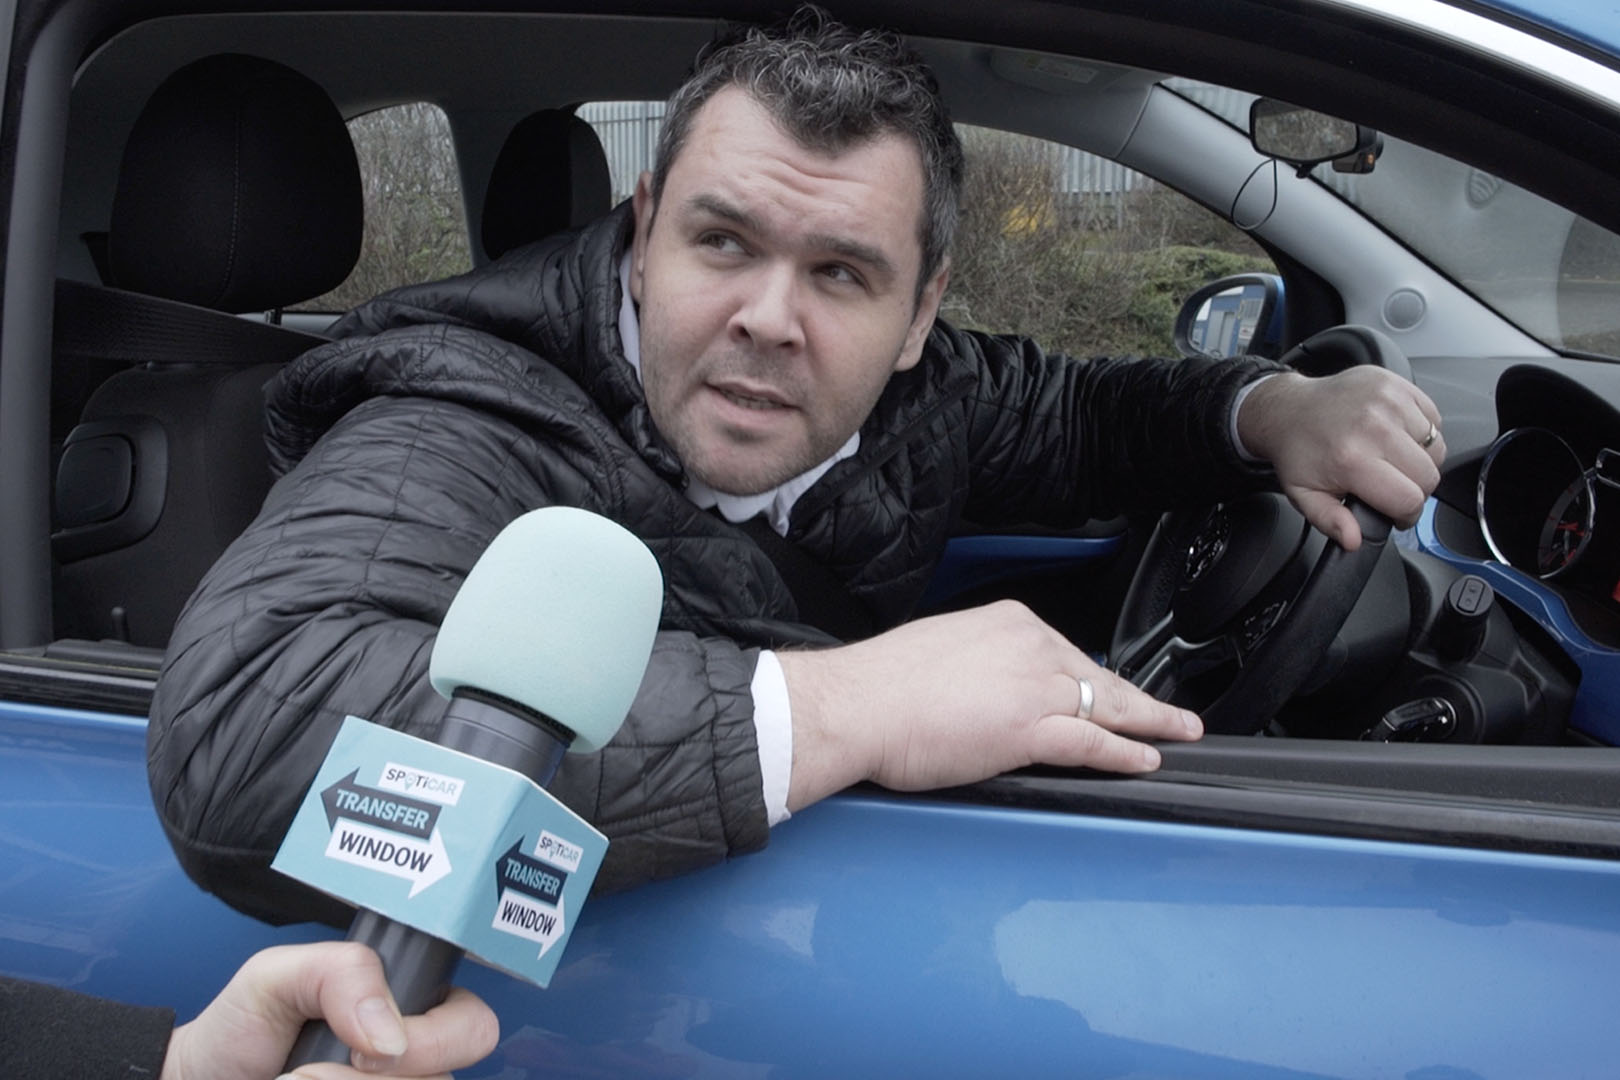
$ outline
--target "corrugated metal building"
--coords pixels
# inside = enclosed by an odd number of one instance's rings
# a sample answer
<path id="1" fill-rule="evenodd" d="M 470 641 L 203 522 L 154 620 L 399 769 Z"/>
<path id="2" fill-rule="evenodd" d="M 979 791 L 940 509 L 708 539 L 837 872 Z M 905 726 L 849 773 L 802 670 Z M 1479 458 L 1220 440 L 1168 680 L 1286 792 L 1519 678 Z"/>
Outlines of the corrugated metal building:
<path id="1" fill-rule="evenodd" d="M 665 108 L 664 101 L 588 103 L 579 109 L 579 115 L 593 126 L 602 142 L 610 166 L 615 202 L 632 194 L 636 179 L 642 171 L 651 168 Z M 1067 195 L 1112 195 L 1131 191 L 1151 183 L 1149 179 L 1108 159 L 1070 148 L 1062 148 L 1060 192 Z"/>

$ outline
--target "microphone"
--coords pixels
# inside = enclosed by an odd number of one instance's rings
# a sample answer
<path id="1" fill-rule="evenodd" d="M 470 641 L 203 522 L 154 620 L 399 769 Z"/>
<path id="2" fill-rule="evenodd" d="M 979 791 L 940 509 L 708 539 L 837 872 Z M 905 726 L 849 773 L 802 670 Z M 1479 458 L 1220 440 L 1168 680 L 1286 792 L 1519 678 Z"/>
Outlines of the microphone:
<path id="1" fill-rule="evenodd" d="M 626 716 L 645 672 L 661 613 L 663 582 L 656 560 L 637 537 L 604 517 L 572 507 L 547 507 L 526 513 L 505 526 L 474 566 L 446 612 L 430 659 L 429 682 L 450 701 L 434 741 L 439 746 L 512 770 L 543 788 L 551 782 L 566 752 L 593 752 L 611 740 Z M 403 1014 L 419 1014 L 443 999 L 465 947 L 361 906 L 346 937 L 370 945 L 381 957 L 389 985 Z M 279 869 L 304 821 L 314 802 L 326 800 L 324 816 L 331 831 L 335 801 L 427 828 L 452 809 L 358 786 L 352 770 L 332 789 L 315 782 L 275 861 Z M 323 1020 L 305 1024 L 286 1068 L 318 1061 L 349 1062 L 350 1051 Z M 499 862 L 545 869 L 538 877 L 554 883 L 568 873 L 507 850 Z M 444 788 L 453 783 L 438 773 L 399 772 L 410 782 Z M 305 853 L 287 859 L 316 869 L 292 875 L 321 886 L 319 864 Z M 347 762 L 335 764 L 347 726 L 322 771 L 347 769 Z M 566 865 L 578 871 L 580 853 L 562 841 Z M 450 859 L 441 842 L 436 853 L 446 856 L 443 866 L 467 866 L 466 858 Z M 413 885 L 411 899 L 427 885 L 440 879 L 426 876 Z M 541 897 L 561 915 L 561 896 Z M 434 914 L 435 925 L 451 922 L 453 916 Z M 486 830 L 493 835 L 506 821 L 495 821 Z M 376 866 L 388 874 L 406 876 L 399 869 Z M 399 732 L 386 732 L 389 739 L 410 739 Z M 357 791 L 381 797 L 368 803 Z"/>

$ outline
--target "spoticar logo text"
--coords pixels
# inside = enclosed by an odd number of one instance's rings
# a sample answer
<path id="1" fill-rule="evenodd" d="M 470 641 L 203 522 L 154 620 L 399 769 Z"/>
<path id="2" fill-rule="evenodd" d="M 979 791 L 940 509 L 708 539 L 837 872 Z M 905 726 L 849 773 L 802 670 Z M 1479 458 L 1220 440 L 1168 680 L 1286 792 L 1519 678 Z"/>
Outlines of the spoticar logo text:
<path id="1" fill-rule="evenodd" d="M 390 761 L 383 766 L 379 787 L 384 789 L 424 799 L 443 805 L 454 805 L 458 803 L 465 785 L 462 779 L 420 769 Z"/>

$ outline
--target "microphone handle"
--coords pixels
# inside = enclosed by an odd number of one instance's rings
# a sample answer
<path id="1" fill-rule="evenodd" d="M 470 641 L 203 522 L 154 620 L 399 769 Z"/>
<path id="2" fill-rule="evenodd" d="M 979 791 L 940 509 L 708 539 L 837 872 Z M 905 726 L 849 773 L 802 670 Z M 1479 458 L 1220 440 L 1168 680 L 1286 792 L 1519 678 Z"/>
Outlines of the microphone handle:
<path id="1" fill-rule="evenodd" d="M 435 743 L 520 772 L 544 787 L 549 786 L 575 735 L 554 721 L 519 704 L 467 687 L 453 693 Z M 346 939 L 370 945 L 381 958 L 387 983 L 403 1015 L 417 1015 L 440 1003 L 448 993 L 452 977 L 463 953 L 460 947 L 362 908 L 352 921 Z M 304 1026 L 287 1060 L 285 1071 L 314 1062 L 350 1063 L 350 1050 L 324 1020 L 310 1020 Z"/>

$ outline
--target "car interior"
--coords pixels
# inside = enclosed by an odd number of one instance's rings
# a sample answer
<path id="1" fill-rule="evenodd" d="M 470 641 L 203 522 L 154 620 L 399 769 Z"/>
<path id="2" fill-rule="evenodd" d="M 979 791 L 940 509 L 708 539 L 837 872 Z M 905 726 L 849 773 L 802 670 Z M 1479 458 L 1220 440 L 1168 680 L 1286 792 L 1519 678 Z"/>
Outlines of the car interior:
<path id="1" fill-rule="evenodd" d="M 55 470 L 56 635 L 161 648 L 186 598 L 215 559 L 256 513 L 271 480 L 262 431 L 262 387 L 281 365 L 325 339 L 292 326 L 238 315 L 289 309 L 342 283 L 360 253 L 362 198 L 354 150 L 340 112 L 319 85 L 285 65 L 246 54 L 217 53 L 185 65 L 160 85 L 134 121 L 120 157 L 109 228 L 78 236 L 95 260 L 100 284 L 61 279 L 58 288 L 52 442 L 62 445 Z M 589 125 L 565 111 L 544 109 L 520 120 L 500 148 L 487 185 L 480 239 L 492 257 L 607 211 L 610 196 L 607 160 Z"/>
<path id="2" fill-rule="evenodd" d="M 1045 24 L 1020 10 L 1000 23 L 951 4 L 915 42 L 936 70 L 957 121 L 1050 139 L 1121 163 L 1250 228 L 1287 284 L 1286 345 L 1315 340 L 1321 370 L 1357 362 L 1352 350 L 1312 336 L 1337 325 L 1384 326 L 1416 380 L 1441 406 L 1450 455 L 1439 495 L 1416 530 L 1398 530 L 1350 569 L 1272 498 L 1165 519 L 1103 523 L 1074 537 L 1108 556 L 1053 568 L 1050 550 L 1025 558 L 998 547 L 1003 572 L 936 601 L 943 606 L 1012 593 L 1064 611 L 1093 596 L 1112 598 L 1074 632 L 1162 691 L 1215 710 L 1231 736 L 1172 751 L 1158 780 L 1111 780 L 1040 768 L 975 786 L 962 799 L 1243 823 L 1291 821 L 1368 836 L 1432 835 L 1569 853 L 1620 852 L 1620 828 L 1586 813 L 1611 801 L 1620 709 L 1602 702 L 1620 632 L 1620 544 L 1585 543 L 1596 510 L 1620 485 L 1620 370 L 1549 342 L 1362 214 L 1331 187 L 1272 164 L 1221 111 L 1216 92 L 1228 86 L 1338 112 L 1534 191 L 1601 227 L 1620 226 L 1620 202 L 1609 198 L 1617 135 L 1565 100 L 1549 113 L 1536 88 L 1464 55 L 1439 52 L 1413 68 L 1410 43 L 1385 42 L 1371 66 L 1348 59 L 1373 31 L 1351 24 L 1308 65 L 1240 19 L 1171 38 L 1116 12 L 1075 12 Z M 475 264 L 604 212 L 613 197 L 603 144 L 576 112 L 583 102 L 662 99 L 718 25 L 716 18 L 636 14 L 400 11 L 179 12 L 137 20 L 91 2 L 81 24 L 47 23 L 29 79 L 61 111 L 26 128 L 61 165 L 59 192 L 37 192 L 38 220 L 10 222 L 5 348 L 49 355 L 28 380 L 10 376 L 8 403 L 7 470 L 33 465 L 0 511 L 0 684 L 9 697 L 143 714 L 167 633 L 198 580 L 253 515 L 272 480 L 263 448 L 260 390 L 281 363 L 319 343 L 335 315 L 292 311 L 341 282 L 355 263 L 363 227 L 360 178 L 345 121 L 403 102 L 432 101 L 449 118 Z M 1275 568 L 1249 586 L 1220 585 L 1208 629 L 1225 650 L 1218 657 L 1166 629 L 1174 576 L 1211 530 Z M 1456 798 L 1507 798 L 1526 812 L 1516 824 L 1457 814 Z M 1586 573 L 1549 578 L 1571 560 L 1570 529 L 1541 532 L 1550 500 L 1579 536 Z M 1555 433 L 1574 463 L 1540 436 L 1499 441 L 1519 427 Z M 1371 790 L 1399 797 L 1350 812 L 1348 799 Z M 11 324 L 33 296 L 55 317 Z M 1307 630 L 1321 638 L 1315 656 L 1299 652 Z"/>

